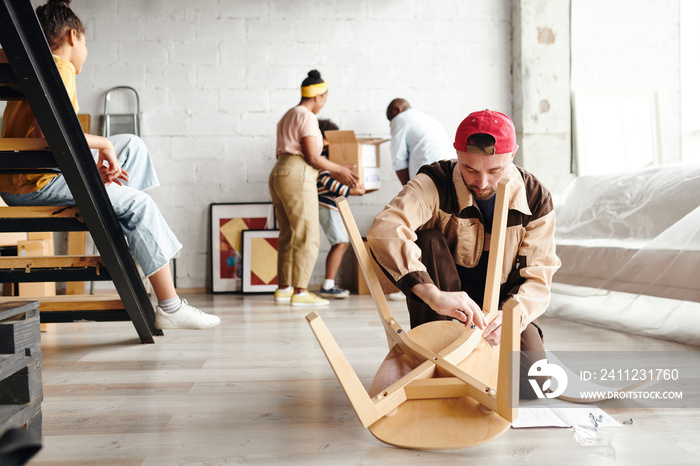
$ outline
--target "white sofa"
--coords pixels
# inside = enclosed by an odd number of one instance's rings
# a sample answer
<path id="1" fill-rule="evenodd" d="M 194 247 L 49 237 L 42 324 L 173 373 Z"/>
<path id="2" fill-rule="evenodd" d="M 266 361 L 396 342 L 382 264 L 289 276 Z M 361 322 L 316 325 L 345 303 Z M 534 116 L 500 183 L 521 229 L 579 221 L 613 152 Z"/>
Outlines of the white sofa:
<path id="1" fill-rule="evenodd" d="M 613 328 L 686 342 L 700 344 L 700 165 L 671 165 L 644 169 L 624 174 L 581 177 L 574 180 L 556 204 L 556 233 L 557 253 L 562 261 L 562 267 L 554 276 L 553 296 L 550 314 Z"/>

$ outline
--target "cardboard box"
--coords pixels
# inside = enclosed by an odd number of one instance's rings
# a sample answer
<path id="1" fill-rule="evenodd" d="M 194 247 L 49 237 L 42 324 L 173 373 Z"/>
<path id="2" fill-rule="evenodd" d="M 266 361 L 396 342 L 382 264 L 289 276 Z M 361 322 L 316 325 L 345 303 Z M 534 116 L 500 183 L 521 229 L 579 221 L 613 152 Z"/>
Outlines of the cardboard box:
<path id="1" fill-rule="evenodd" d="M 342 165 L 355 166 L 352 170 L 356 173 L 367 190 L 375 190 L 381 188 L 380 161 L 380 145 L 385 142 L 389 141 L 389 139 L 374 138 L 357 138 L 352 130 L 344 131 L 326 131 L 325 136 L 329 143 L 329 160 Z"/>
<path id="2" fill-rule="evenodd" d="M 12 233 L 0 233 L 0 246 L 16 246 L 18 241 L 27 240 L 27 233 Z M 0 197 L 0 207 L 7 206 Z"/>
<path id="3" fill-rule="evenodd" d="M 380 168 L 368 167 L 363 167 L 364 175 L 363 173 L 364 181 L 364 185 L 367 191 L 378 190 L 381 186 L 381 177 Z"/>
<path id="4" fill-rule="evenodd" d="M 41 232 L 37 233 L 29 233 L 28 240 L 18 242 L 18 256 L 49 256 L 54 254 L 53 232 Z M 56 296 L 56 282 L 24 282 L 19 284 L 19 296 L 29 296 L 33 297 L 42 296 Z"/>
<path id="5" fill-rule="evenodd" d="M 0 246 L 16 246 L 18 241 L 27 240 L 27 233 L 0 233 Z"/>

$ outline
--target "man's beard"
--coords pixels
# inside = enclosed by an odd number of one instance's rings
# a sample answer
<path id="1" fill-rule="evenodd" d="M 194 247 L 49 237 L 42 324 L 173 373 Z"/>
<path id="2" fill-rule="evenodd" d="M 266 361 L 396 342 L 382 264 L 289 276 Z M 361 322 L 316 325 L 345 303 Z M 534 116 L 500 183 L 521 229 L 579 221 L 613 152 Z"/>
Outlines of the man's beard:
<path id="1" fill-rule="evenodd" d="M 468 188 L 474 198 L 481 201 L 488 200 L 496 194 L 496 188 L 488 185 L 485 190 L 480 190 L 474 186 L 468 186 Z"/>

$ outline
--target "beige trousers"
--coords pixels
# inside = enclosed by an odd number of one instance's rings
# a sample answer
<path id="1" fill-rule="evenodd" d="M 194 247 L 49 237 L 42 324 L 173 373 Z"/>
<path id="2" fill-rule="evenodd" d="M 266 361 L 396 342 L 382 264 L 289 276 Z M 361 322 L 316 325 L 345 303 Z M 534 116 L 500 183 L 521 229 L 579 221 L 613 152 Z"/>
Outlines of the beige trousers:
<path id="1" fill-rule="evenodd" d="M 319 250 L 319 232 L 318 199 L 316 183 L 318 170 L 309 165 L 302 156 L 286 154 L 280 155 L 269 179 L 269 185 L 272 201 L 275 207 L 277 220 L 280 232 L 278 246 L 278 283 L 307 289 Z"/>

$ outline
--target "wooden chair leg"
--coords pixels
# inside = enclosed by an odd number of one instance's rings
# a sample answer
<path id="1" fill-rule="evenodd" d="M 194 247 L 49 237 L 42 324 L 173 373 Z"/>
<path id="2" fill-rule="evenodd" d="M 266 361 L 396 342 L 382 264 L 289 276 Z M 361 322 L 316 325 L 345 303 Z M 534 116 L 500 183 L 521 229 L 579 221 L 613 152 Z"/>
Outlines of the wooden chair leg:
<path id="1" fill-rule="evenodd" d="M 379 417 L 376 409 L 373 403 L 356 374 L 345 357 L 328 329 L 316 312 L 312 312 L 306 316 L 307 320 L 343 389 L 348 397 L 355 411 L 363 426 L 367 427 L 374 423 Z"/>
<path id="2" fill-rule="evenodd" d="M 514 299 L 510 299 L 503 305 L 503 318 L 500 349 L 497 388 L 497 413 L 509 422 L 513 422 L 518 417 L 520 364 L 519 356 L 520 344 L 520 325 L 521 319 L 520 306 Z"/>
<path id="3" fill-rule="evenodd" d="M 504 178 L 499 181 L 496 194 L 494 214 L 491 231 L 492 231 L 489 246 L 490 250 L 487 267 L 487 271 L 483 304 L 482 309 L 485 315 L 494 314 L 498 311 L 501 279 L 504 256 L 505 236 L 507 224 L 508 208 L 509 178 Z"/>

